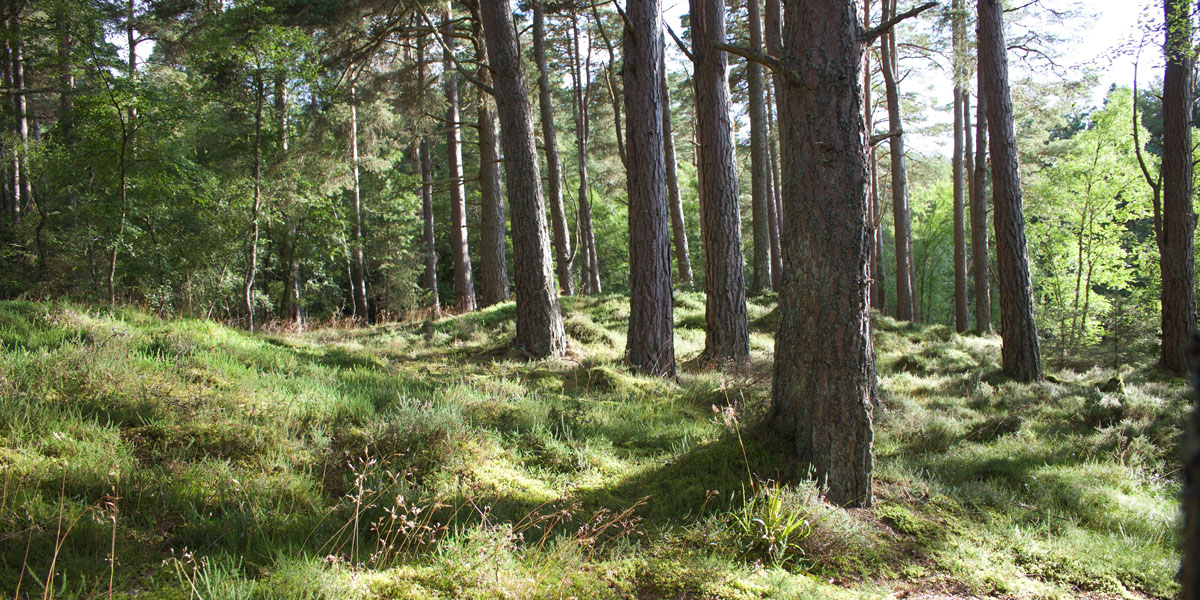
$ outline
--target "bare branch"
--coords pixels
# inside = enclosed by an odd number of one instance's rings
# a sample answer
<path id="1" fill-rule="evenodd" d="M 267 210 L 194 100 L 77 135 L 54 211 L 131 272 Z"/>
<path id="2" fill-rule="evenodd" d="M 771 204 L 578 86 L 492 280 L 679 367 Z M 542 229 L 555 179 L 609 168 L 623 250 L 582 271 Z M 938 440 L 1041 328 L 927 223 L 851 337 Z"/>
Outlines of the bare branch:
<path id="1" fill-rule="evenodd" d="M 929 2 L 905 12 L 894 16 L 882 22 L 878 26 L 865 30 L 863 41 L 866 45 L 871 43 L 880 36 L 890 30 L 897 24 L 909 18 L 916 16 L 925 11 L 937 6 L 937 2 Z"/>

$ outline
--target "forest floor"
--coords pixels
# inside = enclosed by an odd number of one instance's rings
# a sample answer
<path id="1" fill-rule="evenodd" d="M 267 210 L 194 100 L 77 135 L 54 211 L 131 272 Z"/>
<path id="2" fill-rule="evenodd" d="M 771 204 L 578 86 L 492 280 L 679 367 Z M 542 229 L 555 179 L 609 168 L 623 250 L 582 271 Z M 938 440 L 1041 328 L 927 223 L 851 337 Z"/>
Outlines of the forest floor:
<path id="1" fill-rule="evenodd" d="M 1116 366 L 1053 370 L 1046 383 L 1008 383 L 998 372 L 999 339 L 876 319 L 876 346 L 884 410 L 876 418 L 874 507 L 849 511 L 823 503 L 811 482 L 778 485 L 797 471 L 762 420 L 769 400 L 773 322 L 769 298 L 751 299 L 753 361 L 739 371 L 711 372 L 694 361 L 703 343 L 703 296 L 677 294 L 675 335 L 682 372 L 674 382 L 630 375 L 621 363 L 628 300 L 617 296 L 563 300 L 573 355 L 563 360 L 522 362 L 511 356 L 512 304 L 430 322 L 253 335 L 203 320 L 161 320 L 133 309 L 110 310 L 59 304 L 0 303 L 0 598 L 253 598 L 1171 598 L 1178 590 L 1177 438 L 1188 404 L 1185 384 L 1141 363 L 1092 357 Z"/>

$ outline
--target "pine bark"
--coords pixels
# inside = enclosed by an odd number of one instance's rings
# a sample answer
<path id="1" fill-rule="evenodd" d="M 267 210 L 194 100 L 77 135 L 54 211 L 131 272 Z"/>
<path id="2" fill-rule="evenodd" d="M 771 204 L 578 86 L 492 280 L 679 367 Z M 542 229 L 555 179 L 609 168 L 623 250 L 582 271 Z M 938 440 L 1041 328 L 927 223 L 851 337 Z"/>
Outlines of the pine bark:
<path id="1" fill-rule="evenodd" d="M 780 298 L 772 398 L 772 421 L 793 439 L 802 470 L 808 466 L 833 503 L 846 506 L 869 506 L 872 502 L 874 363 L 869 317 L 867 263 L 869 258 L 868 189 L 861 80 L 863 27 L 854 0 L 819 2 L 788 0 L 785 6 L 784 59 L 795 72 L 803 74 L 800 81 L 786 80 L 778 87 L 783 183 L 783 230 L 797 233 L 785 237 L 783 289 Z"/>
<path id="2" fill-rule="evenodd" d="M 553 239 L 559 288 L 564 295 L 572 295 L 574 291 L 572 268 L 573 257 L 571 249 L 570 231 L 567 223 L 563 200 L 561 164 L 557 140 L 545 49 L 544 7 L 542 1 L 533 1 L 533 40 L 534 56 L 539 75 L 538 80 L 540 119 L 547 166 L 548 198 L 551 210 Z"/>
<path id="3" fill-rule="evenodd" d="M 751 212 L 753 237 L 752 244 L 753 269 L 750 290 L 757 293 L 772 288 L 770 223 L 768 155 L 767 146 L 767 124 L 762 67 L 756 62 L 748 61 L 747 68 L 748 101 L 750 129 L 751 171 Z M 756 52 L 763 52 L 760 0 L 746 0 L 751 49 Z"/>
<path id="4" fill-rule="evenodd" d="M 968 330 L 967 259 L 965 213 L 964 136 L 966 117 L 966 92 L 963 84 L 966 78 L 965 67 L 965 18 L 962 12 L 962 0 L 954 0 L 952 7 L 953 32 L 952 42 L 954 89 L 953 109 L 954 113 L 952 173 L 953 181 L 953 234 L 954 302 L 955 330 L 960 333 Z"/>
<path id="5" fill-rule="evenodd" d="M 673 340 L 673 307 L 668 226 L 669 213 L 665 183 L 665 160 L 663 154 L 662 92 L 663 44 L 659 0 L 629 0 L 626 10 L 629 20 L 624 32 L 624 100 L 627 113 L 642 117 L 627 119 L 627 184 L 629 204 L 630 265 L 636 265 L 630 276 L 630 315 L 626 352 L 628 361 L 635 369 L 649 374 L 670 377 L 676 373 Z"/>
<path id="6" fill-rule="evenodd" d="M 971 198 L 973 282 L 975 302 L 975 316 L 976 330 L 984 334 L 992 332 L 992 321 L 988 227 L 987 179 L 987 132 L 986 99 L 983 89 L 983 79 L 977 75 L 978 99 L 976 109 L 976 125 L 975 152 Z"/>
<path id="7" fill-rule="evenodd" d="M 531 357 L 550 357 L 565 354 L 567 343 L 555 283 L 545 205 L 538 162 L 531 106 L 516 32 L 512 19 L 512 9 L 508 0 L 479 0 L 501 126 L 504 162 L 504 176 L 510 204 L 514 246 L 514 288 L 516 303 L 515 350 Z"/>
<path id="8" fill-rule="evenodd" d="M 454 284 L 456 307 L 459 312 L 474 311 L 477 307 L 469 248 L 464 182 L 459 105 L 459 76 L 456 72 L 452 56 L 454 42 L 450 3 L 448 1 L 442 35 L 446 45 L 443 49 L 443 67 L 444 91 L 446 99 L 447 147 L 447 164 L 450 182 L 451 226 L 451 243 L 454 272 Z"/>
<path id="9" fill-rule="evenodd" d="M 1022 194 L 1007 68 L 1006 47 L 1003 34 L 1003 9 L 999 0 L 978 0 L 979 70 L 986 100 L 993 182 L 993 198 L 1002 339 L 1002 370 L 1008 376 L 1020 381 L 1035 381 L 1042 379 L 1042 368 L 1034 312 L 1022 202 Z"/>
<path id="10" fill-rule="evenodd" d="M 1164 0 L 1165 29 L 1164 52 L 1166 61 L 1163 89 L 1163 154 L 1161 171 L 1162 179 L 1162 237 L 1160 245 L 1161 297 L 1161 367 L 1178 374 L 1184 373 L 1187 366 L 1187 350 L 1196 328 L 1196 305 L 1194 275 L 1194 236 L 1196 217 L 1193 207 L 1193 173 L 1190 113 L 1192 104 L 1192 30 L 1191 3 L 1184 0 Z"/>
<path id="11" fill-rule="evenodd" d="M 683 205 L 678 183 L 676 150 L 675 146 L 669 86 L 666 73 L 664 52 L 664 63 L 661 67 L 662 77 L 661 82 L 662 98 L 663 148 L 668 201 L 671 217 L 671 230 L 674 244 L 677 274 L 680 286 L 690 290 L 693 285 L 693 273 L 690 261 L 690 253 Z"/>
<path id="12" fill-rule="evenodd" d="M 741 247 L 741 227 L 727 76 L 727 54 L 712 46 L 726 41 L 724 0 L 690 0 L 697 124 L 703 124 L 697 131 L 700 148 L 699 186 L 701 190 L 701 228 L 705 253 L 706 329 L 704 357 L 711 360 L 741 360 L 749 355 L 744 271 Z"/>
<path id="13" fill-rule="evenodd" d="M 477 113 L 479 160 L 479 183 L 481 198 L 480 250 L 480 278 L 479 305 L 484 307 L 507 301 L 509 297 L 509 283 L 506 262 L 506 220 L 498 139 L 495 128 L 496 112 L 492 104 L 492 100 L 485 91 L 479 90 L 477 94 Z M 488 55 L 482 35 L 480 20 L 477 14 L 473 20 L 477 59 L 481 65 L 477 72 L 478 79 L 485 85 L 491 86 Z M 478 6 L 472 3 L 472 12 L 477 12 Z"/>
<path id="14" fill-rule="evenodd" d="M 903 134 L 896 134 L 889 139 L 896 267 L 895 273 L 897 296 L 897 318 L 901 320 L 914 320 L 915 308 L 913 294 L 913 279 L 911 225 L 911 213 L 909 205 L 907 175 Z M 888 111 L 889 131 L 900 132 L 903 128 L 896 70 L 896 48 L 895 29 L 881 37 L 881 68 L 884 78 Z M 884 21 L 894 15 L 897 0 L 883 0 L 883 15 Z"/>

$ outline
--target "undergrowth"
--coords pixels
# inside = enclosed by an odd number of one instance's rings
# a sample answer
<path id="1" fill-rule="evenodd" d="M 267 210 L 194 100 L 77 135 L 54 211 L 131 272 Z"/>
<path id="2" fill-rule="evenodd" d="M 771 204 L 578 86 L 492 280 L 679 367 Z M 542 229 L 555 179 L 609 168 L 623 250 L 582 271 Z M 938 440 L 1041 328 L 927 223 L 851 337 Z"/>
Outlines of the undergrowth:
<path id="1" fill-rule="evenodd" d="M 746 366 L 717 373 L 690 361 L 703 348 L 703 297 L 676 294 L 677 347 L 684 369 L 675 381 L 631 375 L 621 364 L 628 300 L 617 296 L 563 299 L 572 353 L 563 360 L 521 362 L 508 350 L 513 336 L 512 304 L 424 323 L 253 335 L 202 320 L 159 320 L 137 310 L 10 302 L 0 304 L 0 597 L 40 598 L 861 598 L 930 589 L 962 597 L 1173 597 L 1178 557 L 1176 438 L 1187 406 L 1186 386 L 1141 364 L 1054 372 L 1047 382 L 1020 386 L 998 375 L 999 339 L 876 319 L 876 346 L 884 410 L 876 413 L 876 500 L 873 508 L 848 510 L 828 504 L 763 420 L 769 405 L 773 317 L 769 297 L 752 299 L 752 358 Z"/>

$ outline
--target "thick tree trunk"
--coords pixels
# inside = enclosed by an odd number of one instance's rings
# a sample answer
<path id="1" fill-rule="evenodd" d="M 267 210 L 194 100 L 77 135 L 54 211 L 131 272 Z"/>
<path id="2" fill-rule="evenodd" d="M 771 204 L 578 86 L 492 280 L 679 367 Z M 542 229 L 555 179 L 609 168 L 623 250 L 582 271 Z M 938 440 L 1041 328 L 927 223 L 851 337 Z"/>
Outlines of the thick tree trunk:
<path id="1" fill-rule="evenodd" d="M 673 339 L 673 307 L 668 226 L 669 213 L 665 183 L 665 162 L 663 154 L 662 92 L 663 44 L 659 0 L 630 0 L 627 5 L 628 22 L 624 32 L 623 48 L 625 52 L 624 75 L 625 108 L 628 114 L 640 117 L 627 119 L 628 162 L 627 183 L 629 202 L 630 264 L 637 266 L 631 270 L 630 316 L 626 352 L 628 360 L 635 369 L 654 375 L 675 376 L 675 361 Z"/>
<path id="2" fill-rule="evenodd" d="M 769 166 L 767 144 L 767 122 L 765 106 L 765 96 L 761 66 L 750 60 L 747 65 L 748 102 L 749 108 L 751 160 L 751 211 L 753 236 L 752 245 L 753 269 L 750 290 L 757 293 L 772 288 L 771 259 L 769 192 Z M 750 48 L 756 52 L 763 52 L 759 0 L 746 0 L 750 38 Z"/>
<path id="3" fill-rule="evenodd" d="M 567 223 L 563 200 L 561 167 L 545 51 L 544 4 L 539 0 L 533 3 L 533 40 L 534 56 L 538 71 L 538 83 L 541 127 L 546 157 L 548 188 L 553 239 L 559 288 L 564 295 L 572 295 L 574 291 L 572 272 L 572 256 L 570 233 Z"/>
<path id="4" fill-rule="evenodd" d="M 483 90 L 479 90 L 477 100 L 478 142 L 480 155 L 479 182 L 481 196 L 480 275 L 480 288 L 479 301 L 481 306 L 489 306 L 509 299 L 509 285 L 506 262 L 506 222 L 498 142 L 495 127 L 495 112 L 492 107 L 492 100 Z M 480 18 L 474 18 L 477 60 L 483 65 L 488 65 L 488 54 L 482 36 Z M 478 73 L 479 80 L 486 85 L 492 85 L 488 68 L 479 68 Z"/>
<path id="5" fill-rule="evenodd" d="M 954 94 L 953 154 L 952 165 L 953 189 L 954 298 L 955 330 L 964 333 L 968 327 L 967 270 L 966 228 L 965 221 L 964 132 L 966 125 L 966 91 L 963 84 L 966 80 L 965 57 L 965 18 L 962 12 L 962 0 L 954 0 L 952 7 L 953 32 L 952 39 Z"/>
<path id="6" fill-rule="evenodd" d="M 353 183 L 351 201 L 351 271 L 355 312 L 359 321 L 366 322 L 370 321 L 365 285 L 365 265 L 361 201 L 361 191 L 359 177 L 359 164 L 357 106 L 353 85 L 350 90 L 350 107 L 351 111 L 350 134 L 351 162 Z"/>
<path id="7" fill-rule="evenodd" d="M 443 38 L 448 47 L 443 49 L 443 72 L 446 101 L 447 148 L 451 203 L 451 243 L 454 268 L 454 285 L 457 308 L 460 312 L 474 311 L 477 307 L 469 249 L 459 115 L 459 98 L 458 79 L 451 52 L 454 43 L 451 6 L 448 1 L 443 29 Z"/>
<path id="8" fill-rule="evenodd" d="M 701 190 L 701 227 L 705 253 L 706 329 L 705 358 L 715 360 L 741 360 L 748 356 L 748 332 L 741 238 L 741 227 L 727 76 L 727 55 L 712 45 L 725 42 L 724 0 L 690 0 L 695 77 L 696 116 L 700 150 L 699 186 Z"/>
<path id="9" fill-rule="evenodd" d="M 520 50 L 508 0 L 479 0 L 502 130 L 501 138 L 505 165 L 504 172 L 511 210 L 514 245 L 514 283 L 516 303 L 516 326 L 515 349 L 531 357 L 559 356 L 565 353 L 567 345 L 555 284 L 549 236 L 538 162 L 532 114 Z"/>
<path id="10" fill-rule="evenodd" d="M 1192 336 L 1196 329 L 1196 311 L 1193 238 L 1197 219 L 1193 207 L 1193 175 L 1191 127 L 1192 87 L 1192 30 L 1191 3 L 1184 0 L 1163 0 L 1166 29 L 1164 52 L 1166 60 L 1163 89 L 1162 230 L 1160 257 L 1162 320 L 1161 367 L 1181 375 L 1187 367 L 1186 352 Z"/>
<path id="11" fill-rule="evenodd" d="M 986 98 L 993 183 L 993 198 L 999 291 L 1001 311 L 1002 369 L 1006 375 L 1020 381 L 1034 381 L 1042 379 L 1042 369 L 1033 304 L 1031 279 L 1028 263 L 1020 178 L 1011 100 L 1009 92 L 1006 49 L 1003 33 L 1003 9 L 999 0 L 978 0 L 979 70 Z"/>
<path id="12" fill-rule="evenodd" d="M 913 275 L 911 229 L 911 213 L 908 202 L 907 175 L 903 133 L 890 137 L 891 184 L 893 211 L 896 266 L 895 274 L 897 295 L 897 318 L 903 320 L 914 320 L 915 306 L 913 295 Z M 894 30 L 881 37 L 881 67 L 884 78 L 889 121 L 889 131 L 898 132 L 903 128 L 896 70 L 896 47 Z M 883 0 L 883 15 L 884 21 L 894 15 L 897 0 Z"/>
<path id="13" fill-rule="evenodd" d="M 678 184 L 677 167 L 670 96 L 665 64 L 665 52 L 663 52 L 664 61 L 661 67 L 661 73 L 663 140 L 663 149 L 667 194 L 671 217 L 671 226 L 679 284 L 686 289 L 693 287 L 693 275 L 688 244 L 686 224 L 681 196 Z"/>
<path id="14" fill-rule="evenodd" d="M 975 153 L 971 199 L 973 282 L 975 300 L 976 330 L 984 334 L 992 332 L 989 248 L 988 228 L 987 175 L 988 170 L 986 161 L 987 139 L 986 96 L 983 90 L 983 78 L 978 76 L 978 100 L 976 110 L 976 128 Z"/>
<path id="15" fill-rule="evenodd" d="M 1182 465 L 1181 501 L 1182 505 L 1184 537 L 1182 547 L 1182 563 L 1177 578 L 1181 585 L 1181 600 L 1200 600 L 1200 409 L 1193 404 L 1186 422 L 1180 450 Z M 1189 366 L 1194 394 L 1200 395 L 1200 339 L 1193 338 L 1190 347 Z"/>
<path id="16" fill-rule="evenodd" d="M 803 470 L 808 466 L 833 503 L 846 506 L 869 506 L 872 501 L 872 412 L 875 395 L 873 346 L 870 334 L 867 267 L 869 257 L 868 186 L 861 82 L 863 27 L 854 1 L 822 2 L 788 0 L 786 4 L 785 55 L 792 70 L 804 74 L 804 84 L 787 79 L 778 87 L 784 203 L 783 230 L 796 233 L 785 237 L 783 288 L 780 297 L 772 402 L 774 423 L 791 437 Z"/>

